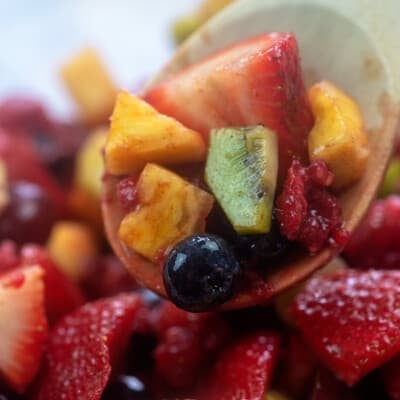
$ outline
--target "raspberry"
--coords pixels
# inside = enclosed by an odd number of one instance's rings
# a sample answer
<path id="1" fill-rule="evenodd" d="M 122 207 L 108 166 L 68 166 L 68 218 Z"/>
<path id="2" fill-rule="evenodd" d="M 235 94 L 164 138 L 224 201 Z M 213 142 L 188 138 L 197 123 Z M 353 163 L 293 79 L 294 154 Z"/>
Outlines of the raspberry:
<path id="1" fill-rule="evenodd" d="M 400 263 L 400 195 L 392 195 L 382 200 L 375 200 L 366 216 L 351 238 L 343 253 L 345 258 L 351 266 L 359 268 L 392 269 L 399 269 Z"/>
<path id="2" fill-rule="evenodd" d="M 333 180 L 333 175 L 323 161 L 314 161 L 309 167 L 303 167 L 298 160 L 293 160 L 284 184 L 283 190 L 277 201 L 277 216 L 280 227 L 281 233 L 290 240 L 298 241 L 312 253 L 319 251 L 328 241 L 333 245 L 340 246 L 346 242 L 348 235 L 343 226 L 341 211 L 335 196 L 327 191 Z"/>

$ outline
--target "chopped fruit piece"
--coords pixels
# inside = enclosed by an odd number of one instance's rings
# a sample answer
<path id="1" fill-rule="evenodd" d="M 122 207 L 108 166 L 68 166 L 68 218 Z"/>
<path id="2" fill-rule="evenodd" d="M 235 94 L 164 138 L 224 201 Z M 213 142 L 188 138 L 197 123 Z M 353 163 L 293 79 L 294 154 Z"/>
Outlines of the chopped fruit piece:
<path id="1" fill-rule="evenodd" d="M 20 261 L 21 265 L 38 265 L 43 268 L 44 274 L 43 278 L 45 285 L 45 299 L 46 313 L 50 324 L 54 324 L 60 317 L 76 308 L 84 303 L 84 297 L 79 287 L 71 282 L 61 271 L 48 254 L 42 247 L 34 245 L 25 245 L 21 250 L 21 254 Z"/>
<path id="2" fill-rule="evenodd" d="M 316 252 L 329 242 L 339 247 L 344 245 L 348 239 L 348 235 L 343 226 L 341 211 L 336 198 L 326 190 L 332 184 L 333 176 L 323 161 L 319 160 L 315 161 L 308 167 L 303 167 L 298 160 L 294 160 L 288 172 L 282 193 L 277 200 L 277 216 L 282 234 L 290 240 L 298 241 L 312 253 Z"/>
<path id="3" fill-rule="evenodd" d="M 119 181 L 117 189 L 118 193 L 117 192 L 119 202 L 124 212 L 130 212 L 134 210 L 138 204 L 137 191 L 138 176 L 130 176 L 126 178 Z"/>
<path id="4" fill-rule="evenodd" d="M 214 197 L 186 181 L 175 174 L 154 164 L 147 164 L 140 176 L 137 186 L 138 207 L 133 211 L 125 216 L 121 223 L 119 230 L 120 239 L 135 251 L 154 262 L 158 261 L 165 256 L 175 244 L 184 238 L 194 233 L 204 231 L 205 219 L 212 207 Z"/>
<path id="5" fill-rule="evenodd" d="M 382 200 L 376 200 L 370 208 L 366 216 L 361 223 L 352 236 L 343 253 L 344 257 L 349 263 L 353 267 L 364 269 L 372 268 L 379 269 L 399 269 L 400 263 L 400 196 L 396 195 L 392 195 Z"/>
<path id="6" fill-rule="evenodd" d="M 304 282 L 292 286 L 273 298 L 275 309 L 280 318 L 290 326 L 294 326 L 295 325 L 291 311 L 292 305 L 295 298 L 298 294 L 302 291 L 309 280 L 316 276 L 324 275 L 340 270 L 344 269 L 348 267 L 345 261 L 339 257 L 336 257 L 323 267 L 316 271 L 309 279 Z"/>
<path id="7" fill-rule="evenodd" d="M 366 169 L 369 153 L 368 142 L 361 113 L 356 103 L 348 96 L 328 81 L 322 81 L 312 86 L 309 91 L 309 98 L 315 119 L 315 124 L 309 135 L 308 142 L 309 157 L 311 161 L 318 160 L 324 160 L 334 175 L 333 188 L 340 189 L 348 186 L 360 178 Z"/>
<path id="8" fill-rule="evenodd" d="M 192 15 L 188 15 L 180 18 L 174 23 L 172 31 L 174 40 L 178 44 L 183 41 L 211 17 L 233 2 L 235 0 L 203 0 L 197 9 Z"/>
<path id="9" fill-rule="evenodd" d="M 44 243 L 49 235 L 52 225 L 56 221 L 57 213 L 56 207 L 49 195 L 40 185 L 26 181 L 17 181 L 11 183 L 9 187 L 9 194 L 10 200 L 7 206 L 2 211 L 0 215 L 0 240 L 10 239 L 21 245 L 27 242 Z"/>
<path id="10" fill-rule="evenodd" d="M 391 400 L 400 400 L 400 357 L 398 356 L 384 366 L 381 371 L 382 378 L 385 388 L 385 389 Z"/>
<path id="11" fill-rule="evenodd" d="M 59 400 L 61 392 L 64 400 L 99 400 L 109 378 L 112 365 L 120 356 L 131 333 L 133 322 L 141 306 L 140 298 L 135 295 L 121 295 L 114 297 L 100 300 L 92 303 L 88 303 L 60 320 L 50 334 L 43 364 L 35 389 L 35 400 Z"/>
<path id="12" fill-rule="evenodd" d="M 394 157 L 391 161 L 388 168 L 380 189 L 379 196 L 384 197 L 394 193 L 400 193 L 400 157 Z"/>
<path id="13" fill-rule="evenodd" d="M 293 309 L 294 318 L 301 332 L 318 357 L 333 371 L 338 378 L 344 381 L 349 385 L 353 385 L 369 372 L 383 364 L 395 355 L 400 352 L 400 338 L 398 334 L 400 327 L 400 316 L 398 312 L 400 305 L 400 271 L 377 271 L 361 272 L 348 269 L 324 276 L 314 278 L 298 296 L 295 301 Z"/>
<path id="14" fill-rule="evenodd" d="M 231 126 L 248 126 L 262 124 L 277 133 L 279 148 L 280 177 L 283 178 L 294 156 L 307 160 L 307 136 L 313 124 L 313 120 L 302 78 L 299 59 L 297 42 L 292 34 L 282 33 L 272 33 L 253 37 L 237 43 L 191 66 L 153 88 L 145 95 L 145 99 L 160 112 L 175 118 L 188 127 L 202 133 L 207 142 L 210 129 Z"/>
<path id="15" fill-rule="evenodd" d="M 108 71 L 96 51 L 92 49 L 85 49 L 75 55 L 62 66 L 60 72 L 63 80 L 72 97 L 78 106 L 82 118 L 87 124 L 95 125 L 106 121 L 109 116 L 110 116 L 117 92 L 116 86 L 109 75 Z"/>
<path id="16" fill-rule="evenodd" d="M 205 366 L 214 358 L 216 353 L 226 342 L 230 335 L 230 330 L 224 319 L 219 314 L 210 313 L 192 314 L 179 309 L 169 302 L 163 302 L 153 310 L 151 321 L 158 340 L 154 353 L 157 374 L 173 388 L 188 388 L 196 381 Z"/>
<path id="17" fill-rule="evenodd" d="M 90 194 L 91 196 L 99 201 L 101 194 L 102 177 L 104 168 L 103 158 L 101 153 L 106 141 L 107 131 L 105 128 L 98 128 L 89 135 L 82 144 L 76 156 L 75 175 L 75 184 L 77 185 Z"/>
<path id="18" fill-rule="evenodd" d="M 233 296 L 241 274 L 241 267 L 233 251 L 225 240 L 214 235 L 204 234 L 190 236 L 177 244 L 169 254 L 164 267 L 164 284 L 170 300 L 183 309 L 196 312 L 205 311 L 216 305 L 222 304 Z"/>
<path id="19" fill-rule="evenodd" d="M 15 269 L 1 276 L 0 281 L 0 372 L 12 389 L 19 393 L 23 393 L 34 378 L 39 368 L 47 333 L 47 324 L 44 305 L 44 295 L 43 272 L 41 268 L 37 266 Z"/>
<path id="20" fill-rule="evenodd" d="M 265 392 L 268 390 L 269 383 L 277 360 L 279 343 L 279 338 L 276 334 L 268 332 L 256 332 L 243 337 L 229 345 L 219 357 L 205 382 L 203 383 L 199 398 L 201 400 L 237 400 L 242 399 L 263 400 Z"/>
<path id="21" fill-rule="evenodd" d="M 50 255 L 58 265 L 61 270 L 73 281 L 79 282 L 86 273 L 86 267 L 89 262 L 99 254 L 97 239 L 91 229 L 86 225 L 81 222 L 65 221 L 58 221 L 53 227 L 47 243 L 47 248 Z"/>
<path id="22" fill-rule="evenodd" d="M 184 126 L 174 119 L 159 113 L 149 104 L 137 97 L 126 92 L 121 92 L 118 96 L 111 120 L 111 124 L 105 147 L 105 159 L 107 172 L 117 175 L 129 174 L 142 169 L 148 161 L 163 164 L 176 164 L 188 162 L 197 162 L 205 159 L 206 151 L 206 146 L 200 134 Z"/>
<path id="23" fill-rule="evenodd" d="M 210 131 L 210 144 L 205 171 L 206 181 L 236 231 L 241 234 L 247 234 L 268 233 L 271 226 L 272 210 L 275 193 L 278 165 L 278 151 L 275 133 L 261 126 L 243 128 L 224 128 Z"/>

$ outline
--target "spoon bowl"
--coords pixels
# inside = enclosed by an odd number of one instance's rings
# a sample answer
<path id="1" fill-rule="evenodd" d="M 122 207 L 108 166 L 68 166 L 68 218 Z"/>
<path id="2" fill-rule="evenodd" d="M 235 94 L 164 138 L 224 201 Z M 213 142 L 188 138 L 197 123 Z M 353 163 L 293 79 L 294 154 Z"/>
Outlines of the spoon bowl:
<path id="1" fill-rule="evenodd" d="M 275 31 L 293 32 L 298 40 L 305 83 L 307 87 L 323 79 L 330 80 L 351 95 L 359 105 L 363 115 L 370 144 L 371 152 L 366 170 L 360 181 L 339 195 L 339 202 L 342 207 L 346 229 L 351 233 L 363 217 L 375 195 L 383 176 L 392 151 L 399 121 L 400 107 L 400 30 L 397 18 L 400 13 L 400 3 L 396 0 L 386 0 L 383 6 L 372 0 L 258 0 L 239 0 L 214 17 L 183 44 L 164 68 L 146 87 L 145 92 L 170 75 L 216 51 L 237 41 L 258 34 Z M 294 256 L 292 260 L 250 283 L 232 299 L 223 305 L 223 309 L 240 308 L 267 302 L 276 294 L 304 279 L 331 259 L 340 249 L 327 247 L 314 255 L 303 253 Z M 113 248 L 135 279 L 145 286 L 165 296 L 161 272 L 159 268 L 126 247 L 118 238 L 118 228 L 123 216 L 116 197 L 116 186 L 118 178 L 107 175 L 104 180 L 104 196 L 102 205 L 106 232 Z"/>

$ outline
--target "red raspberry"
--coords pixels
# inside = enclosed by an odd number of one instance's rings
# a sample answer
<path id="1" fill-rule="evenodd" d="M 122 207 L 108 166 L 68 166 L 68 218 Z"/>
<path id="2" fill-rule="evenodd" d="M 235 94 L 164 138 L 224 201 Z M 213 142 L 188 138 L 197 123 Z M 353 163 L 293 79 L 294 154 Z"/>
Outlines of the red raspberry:
<path id="1" fill-rule="evenodd" d="M 341 211 L 335 196 L 327 191 L 333 180 L 333 175 L 328 169 L 325 163 L 319 160 L 315 161 L 308 167 L 303 167 L 298 160 L 293 160 L 286 179 L 282 192 L 277 201 L 277 216 L 282 234 L 290 240 L 298 241 L 312 253 L 319 251 L 329 240 L 331 244 L 339 246 L 344 244 L 348 236 L 343 227 Z"/>
<path id="2" fill-rule="evenodd" d="M 131 176 L 122 180 L 118 183 L 118 187 L 117 192 L 119 202 L 122 208 L 125 212 L 129 212 L 135 209 L 135 208 L 138 203 L 137 196 L 137 186 L 138 176 Z"/>
<path id="3" fill-rule="evenodd" d="M 392 269 L 400 269 L 400 195 L 392 195 L 382 200 L 378 200 L 373 203 L 367 215 L 361 223 L 350 240 L 343 253 L 344 256 L 351 266 L 359 268 Z"/>

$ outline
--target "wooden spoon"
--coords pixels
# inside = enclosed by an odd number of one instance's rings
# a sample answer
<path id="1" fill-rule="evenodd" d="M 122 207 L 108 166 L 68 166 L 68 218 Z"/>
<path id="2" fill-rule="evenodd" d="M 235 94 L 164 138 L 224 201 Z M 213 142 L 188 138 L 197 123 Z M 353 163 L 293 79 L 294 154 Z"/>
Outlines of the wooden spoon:
<path id="1" fill-rule="evenodd" d="M 400 6 L 399 0 L 387 0 L 382 4 L 373 0 L 242 0 L 234 3 L 212 19 L 180 47 L 170 62 L 148 85 L 147 90 L 172 74 L 215 51 L 241 39 L 264 32 L 289 31 L 294 33 L 299 43 L 306 86 L 323 79 L 329 79 L 349 93 L 361 107 L 366 123 L 371 149 L 367 170 L 359 182 L 340 195 L 339 200 L 342 207 L 346 227 L 351 233 L 365 213 L 376 193 L 391 154 L 400 114 L 400 27 L 398 21 Z M 262 279 L 258 277 L 221 308 L 227 309 L 245 307 L 266 302 L 274 295 L 304 279 L 314 271 L 328 262 L 338 250 L 328 247 L 314 255 L 300 254 L 292 261 L 270 273 Z M 116 198 L 116 188 L 117 178 L 109 176 L 105 178 L 103 209 L 106 232 L 113 248 L 135 279 L 147 287 L 165 296 L 161 270 L 153 264 L 127 248 L 118 238 L 118 228 L 123 215 Z"/>

